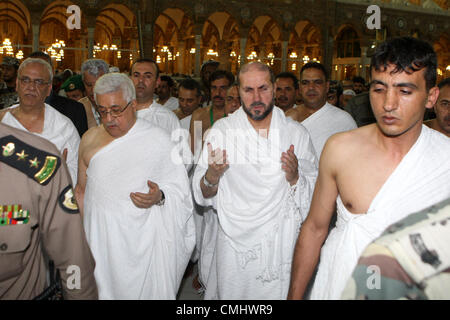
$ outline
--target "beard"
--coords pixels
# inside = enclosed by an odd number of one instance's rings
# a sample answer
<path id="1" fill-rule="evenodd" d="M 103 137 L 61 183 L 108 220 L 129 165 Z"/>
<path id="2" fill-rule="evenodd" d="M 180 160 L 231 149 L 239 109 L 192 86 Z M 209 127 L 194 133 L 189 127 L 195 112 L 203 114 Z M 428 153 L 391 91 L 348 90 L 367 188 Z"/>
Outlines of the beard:
<path id="1" fill-rule="evenodd" d="M 260 113 L 259 112 L 256 114 L 252 114 L 250 109 L 246 106 L 244 102 L 242 102 L 243 109 L 248 116 L 253 120 L 258 121 L 265 119 L 272 111 L 274 106 L 274 101 L 272 100 L 269 105 L 267 105 L 260 101 L 253 102 L 250 106 L 250 108 L 258 106 L 264 106 L 264 111 Z"/>

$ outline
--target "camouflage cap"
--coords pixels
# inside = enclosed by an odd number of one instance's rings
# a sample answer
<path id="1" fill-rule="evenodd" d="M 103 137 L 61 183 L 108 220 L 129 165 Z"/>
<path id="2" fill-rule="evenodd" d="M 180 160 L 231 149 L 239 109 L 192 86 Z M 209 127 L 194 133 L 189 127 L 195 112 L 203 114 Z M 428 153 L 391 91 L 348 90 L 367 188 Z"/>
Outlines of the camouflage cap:
<path id="1" fill-rule="evenodd" d="M 73 91 L 78 89 L 79 90 L 84 91 L 84 86 L 83 84 L 81 75 L 74 75 L 66 80 L 62 85 L 61 88 L 62 89 L 66 92 L 68 92 Z"/>
<path id="2" fill-rule="evenodd" d="M 14 67 L 17 69 L 19 67 L 20 63 L 20 61 L 16 58 L 14 57 L 4 56 L 1 65 L 13 66 Z"/>

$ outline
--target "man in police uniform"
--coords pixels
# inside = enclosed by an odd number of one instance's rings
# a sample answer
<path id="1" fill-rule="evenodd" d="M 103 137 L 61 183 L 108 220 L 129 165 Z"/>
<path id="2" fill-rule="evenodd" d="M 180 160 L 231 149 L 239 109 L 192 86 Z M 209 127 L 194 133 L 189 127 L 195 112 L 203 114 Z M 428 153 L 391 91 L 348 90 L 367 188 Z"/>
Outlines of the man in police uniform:
<path id="1" fill-rule="evenodd" d="M 42 293 L 47 286 L 45 257 L 53 261 L 56 268 L 60 271 L 64 299 L 94 299 L 98 297 L 96 283 L 93 275 L 95 263 L 86 240 L 79 211 L 73 193 L 67 166 L 62 160 L 56 147 L 45 139 L 0 123 L 0 284 L 0 299 L 32 299 Z"/>
<path id="2" fill-rule="evenodd" d="M 63 89 L 66 94 L 68 98 L 73 100 L 78 101 L 82 98 L 85 97 L 85 90 L 82 79 L 81 75 L 74 75 L 66 80 L 61 87 L 62 91 Z"/>

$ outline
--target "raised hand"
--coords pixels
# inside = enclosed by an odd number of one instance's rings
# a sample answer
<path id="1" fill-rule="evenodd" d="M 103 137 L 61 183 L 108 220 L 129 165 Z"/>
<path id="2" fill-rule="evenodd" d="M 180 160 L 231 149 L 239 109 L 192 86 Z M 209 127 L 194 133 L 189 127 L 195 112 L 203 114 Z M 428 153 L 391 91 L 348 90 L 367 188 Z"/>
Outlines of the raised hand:
<path id="1" fill-rule="evenodd" d="M 218 148 L 213 151 L 211 143 L 207 143 L 208 157 L 208 169 L 206 173 L 206 178 L 209 183 L 213 184 L 217 184 L 222 174 L 228 169 L 229 165 L 227 159 L 226 150 L 222 150 Z"/>
<path id="2" fill-rule="evenodd" d="M 294 152 L 294 147 L 292 144 L 286 152 L 282 152 L 281 160 L 282 164 L 282 169 L 285 171 L 286 175 L 286 179 L 290 184 L 291 186 L 297 183 L 298 177 L 299 179 L 298 166 L 298 160 Z"/>

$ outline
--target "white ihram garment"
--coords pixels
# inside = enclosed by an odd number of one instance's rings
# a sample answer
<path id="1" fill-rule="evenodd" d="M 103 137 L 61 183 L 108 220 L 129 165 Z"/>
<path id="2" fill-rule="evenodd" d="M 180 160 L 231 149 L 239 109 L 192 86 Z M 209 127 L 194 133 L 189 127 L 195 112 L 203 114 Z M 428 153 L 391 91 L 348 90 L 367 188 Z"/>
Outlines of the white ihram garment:
<path id="1" fill-rule="evenodd" d="M 45 103 L 44 124 L 42 133 L 30 132 L 31 133 L 44 138 L 53 143 L 62 154 L 65 148 L 67 151 L 67 159 L 66 161 L 73 184 L 75 185 L 77 181 L 78 155 L 78 149 L 80 141 L 80 137 L 78 132 L 72 121 L 67 117 L 49 105 Z M 11 113 L 7 112 L 3 117 L 2 122 L 16 128 L 29 132 Z M 11 110 L 19 106 L 18 104 L 10 107 L 9 110 Z"/>
<path id="2" fill-rule="evenodd" d="M 421 134 L 418 139 L 378 192 L 371 204 L 367 213 L 353 214 L 346 209 L 339 196 L 337 200 L 337 221 L 336 226 L 330 233 L 321 251 L 319 268 L 311 294 L 311 299 L 340 299 L 342 293 L 361 254 L 367 245 L 377 238 L 387 227 L 410 214 L 421 210 L 450 197 L 450 140 L 445 136 L 423 125 Z"/>
<path id="3" fill-rule="evenodd" d="M 219 225 L 215 255 L 211 269 L 217 272 L 217 290 L 207 285 L 205 299 L 285 299 L 288 291 L 293 251 L 301 223 L 307 216 L 317 174 L 317 158 L 309 135 L 302 125 L 286 117 L 281 109 L 274 106 L 268 138 L 263 138 L 255 131 L 242 108 L 230 115 L 215 122 L 206 139 L 200 160 L 195 171 L 193 181 L 193 190 L 196 202 L 204 206 L 212 206 L 217 209 Z M 204 199 L 200 187 L 200 182 L 207 169 L 207 142 L 211 142 L 213 148 L 226 149 L 230 166 L 220 179 L 217 196 L 209 199 Z M 295 186 L 290 186 L 281 167 L 281 153 L 287 151 L 292 143 L 294 151 L 299 160 L 299 179 Z"/>
<path id="4" fill-rule="evenodd" d="M 87 238 L 96 262 L 95 274 L 100 299 L 175 299 L 186 267 L 195 244 L 195 230 L 192 218 L 192 201 L 187 174 L 180 159 L 171 159 L 175 156 L 169 151 L 174 147 L 166 132 L 138 118 L 135 124 L 126 135 L 116 139 L 100 150 L 92 157 L 87 170 L 87 181 L 84 199 L 84 224 Z M 147 179 L 156 182 L 165 195 L 165 204 L 161 206 L 154 205 L 148 209 L 137 208 L 130 199 L 130 192 L 148 192 Z"/>
<path id="5" fill-rule="evenodd" d="M 181 130 L 180 122 L 174 113 L 165 107 L 155 102 L 154 102 L 147 108 L 138 110 L 136 114 L 138 118 L 143 119 L 167 131 L 172 141 L 177 147 L 186 169 L 189 173 L 193 163 L 193 158 L 189 143 L 188 142 L 188 132 Z"/>
<path id="6" fill-rule="evenodd" d="M 314 147 L 319 158 L 322 152 L 324 146 L 329 137 L 337 133 L 355 129 L 357 128 L 356 123 L 350 114 L 328 103 L 327 103 L 317 111 L 300 123 L 306 127 L 306 128 L 310 134 Z"/>

